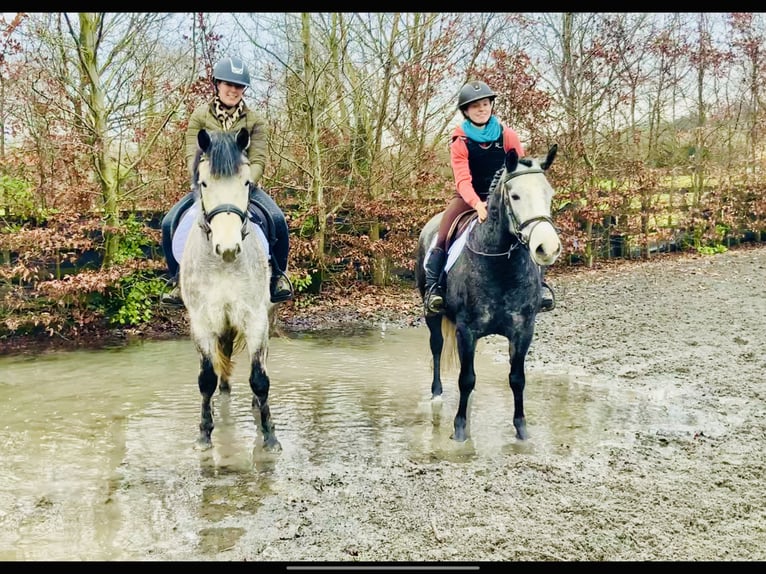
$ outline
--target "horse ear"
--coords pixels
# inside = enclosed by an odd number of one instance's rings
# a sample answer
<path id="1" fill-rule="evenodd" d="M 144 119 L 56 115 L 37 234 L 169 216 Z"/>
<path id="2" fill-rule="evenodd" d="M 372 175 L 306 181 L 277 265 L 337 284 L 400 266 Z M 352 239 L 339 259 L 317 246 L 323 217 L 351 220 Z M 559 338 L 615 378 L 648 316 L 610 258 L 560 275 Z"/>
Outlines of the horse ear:
<path id="1" fill-rule="evenodd" d="M 519 157 L 517 152 L 515 148 L 511 148 L 506 154 L 505 163 L 505 168 L 508 173 L 512 172 L 516 169 L 518 162 Z"/>
<path id="2" fill-rule="evenodd" d="M 549 150 L 546 158 L 541 165 L 542 170 L 547 170 L 552 164 L 557 153 L 557 144 L 553 144 Z"/>
<path id="3" fill-rule="evenodd" d="M 207 131 L 203 127 L 198 133 L 197 139 L 199 147 L 205 152 L 208 150 L 211 141 L 210 136 Z"/>
<path id="4" fill-rule="evenodd" d="M 250 135 L 248 129 L 243 127 L 239 131 L 236 138 L 237 144 L 240 150 L 244 151 L 249 147 L 250 139 Z"/>

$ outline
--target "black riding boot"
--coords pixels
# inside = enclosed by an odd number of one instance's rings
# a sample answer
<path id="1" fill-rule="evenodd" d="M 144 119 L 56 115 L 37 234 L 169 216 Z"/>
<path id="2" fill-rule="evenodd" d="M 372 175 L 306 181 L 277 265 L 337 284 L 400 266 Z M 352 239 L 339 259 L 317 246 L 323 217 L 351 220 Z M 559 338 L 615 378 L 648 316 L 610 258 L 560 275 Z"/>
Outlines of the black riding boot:
<path id="1" fill-rule="evenodd" d="M 446 263 L 447 253 L 441 248 L 435 246 L 431 252 L 425 267 L 425 287 L 424 312 L 426 316 L 431 316 L 437 314 L 442 311 L 444 304 L 444 289 L 440 282 L 443 271 Z"/>
<path id="2" fill-rule="evenodd" d="M 270 293 L 270 299 L 272 303 L 279 303 L 293 298 L 293 287 L 287 275 L 282 272 L 275 263 L 273 260 L 271 266 Z"/>
<path id="3" fill-rule="evenodd" d="M 168 292 L 162 294 L 161 298 L 161 302 L 166 305 L 177 306 L 183 306 L 184 304 L 181 297 L 181 293 L 177 275 L 168 280 L 167 285 L 171 290 Z"/>
<path id="4" fill-rule="evenodd" d="M 541 267 L 540 270 L 542 291 L 542 295 L 540 307 L 540 311 L 544 312 L 553 310 L 555 307 L 555 295 L 552 288 L 545 280 L 545 269 Z"/>

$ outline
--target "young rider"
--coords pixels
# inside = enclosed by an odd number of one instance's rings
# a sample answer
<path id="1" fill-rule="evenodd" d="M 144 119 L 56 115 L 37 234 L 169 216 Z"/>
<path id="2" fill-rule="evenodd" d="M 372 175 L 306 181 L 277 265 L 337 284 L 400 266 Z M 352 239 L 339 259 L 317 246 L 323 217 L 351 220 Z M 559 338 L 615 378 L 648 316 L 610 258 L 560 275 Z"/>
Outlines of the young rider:
<path id="1" fill-rule="evenodd" d="M 460 214 L 468 210 L 475 209 L 480 223 L 487 218 L 487 207 L 486 203 L 490 185 L 497 170 L 503 166 L 505 155 L 510 149 L 515 148 L 520 158 L 524 156 L 524 150 L 515 131 L 501 123 L 492 112 L 496 95 L 485 82 L 473 80 L 465 84 L 459 92 L 457 106 L 464 118 L 463 122 L 454 128 L 451 138 L 450 149 L 451 165 L 455 181 L 456 191 L 448 205 L 441 220 L 436 242 L 427 260 L 425 271 L 425 315 L 431 316 L 442 311 L 444 304 L 444 288 L 440 280 L 448 257 L 445 248 L 447 236 L 454 221 Z M 547 284 L 543 283 L 543 298 L 540 309 L 544 311 L 554 308 L 553 292 Z"/>
<path id="2" fill-rule="evenodd" d="M 208 102 L 197 107 L 190 116 L 185 138 L 187 166 L 191 175 L 198 145 L 197 136 L 199 129 L 233 131 L 246 127 L 250 133 L 250 142 L 247 152 L 251 172 L 250 203 L 259 206 L 272 223 L 268 226 L 270 250 L 271 275 L 270 288 L 271 301 L 275 303 L 287 300 L 293 297 L 292 286 L 284 273 L 287 266 L 289 246 L 288 227 L 283 213 L 276 203 L 258 184 L 263 174 L 266 161 L 267 145 L 267 124 L 260 114 L 248 107 L 243 99 L 245 90 L 250 84 L 249 71 L 241 59 L 234 57 L 227 57 L 220 60 L 213 69 L 214 97 Z M 171 304 L 182 304 L 178 282 L 179 263 L 172 254 L 172 233 L 181 216 L 194 202 L 193 192 L 189 192 L 171 208 L 162 220 L 162 246 L 173 288 L 170 293 L 163 294 L 162 301 Z"/>

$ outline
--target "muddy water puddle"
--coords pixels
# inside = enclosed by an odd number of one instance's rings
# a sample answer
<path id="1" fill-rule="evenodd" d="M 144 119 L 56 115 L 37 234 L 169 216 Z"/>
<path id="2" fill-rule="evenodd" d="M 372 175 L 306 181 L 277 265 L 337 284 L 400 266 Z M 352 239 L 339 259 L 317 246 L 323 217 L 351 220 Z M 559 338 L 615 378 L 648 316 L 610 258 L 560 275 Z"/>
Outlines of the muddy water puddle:
<path id="1" fill-rule="evenodd" d="M 470 406 L 470 440 L 459 445 L 450 438 L 458 397 L 456 372 L 443 373 L 444 397 L 434 402 L 430 397 L 430 355 L 425 327 L 386 331 L 377 329 L 344 336 L 318 335 L 273 339 L 269 359 L 272 414 L 283 450 L 277 454 L 265 452 L 250 407 L 251 396 L 244 357 L 237 362 L 230 397 L 215 397 L 213 448 L 203 452 L 196 448 L 200 402 L 196 381 L 198 360 L 189 340 L 140 343 L 121 349 L 52 353 L 36 357 L 5 357 L 0 360 L 0 405 L 2 432 L 0 443 L 0 560 L 105 560 L 180 559 L 223 551 L 243 535 L 242 528 L 220 526 L 232 515 L 246 513 L 268 525 L 268 497 L 290 492 L 292 478 L 320 468 L 330 481 L 335 470 L 346 472 L 356 465 L 381 466 L 392 459 L 408 459 L 417 463 L 439 460 L 457 462 L 544 452 L 559 456 L 625 437 L 623 429 L 658 426 L 687 433 L 697 423 L 680 412 L 670 422 L 663 401 L 616 388 L 609 382 L 535 360 L 534 348 L 528 359 L 526 409 L 531 441 L 517 443 L 512 423 L 513 399 L 509 386 L 505 339 L 490 339 L 480 344 L 476 360 L 477 384 Z"/>

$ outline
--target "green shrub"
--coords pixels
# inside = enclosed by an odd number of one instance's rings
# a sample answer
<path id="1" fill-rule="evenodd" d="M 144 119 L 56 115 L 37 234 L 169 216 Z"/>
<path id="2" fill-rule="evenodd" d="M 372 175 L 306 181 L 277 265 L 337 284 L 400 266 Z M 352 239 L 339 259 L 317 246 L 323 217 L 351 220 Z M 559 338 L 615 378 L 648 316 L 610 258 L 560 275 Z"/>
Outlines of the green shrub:
<path id="1" fill-rule="evenodd" d="M 120 279 L 117 285 L 111 288 L 108 296 L 102 302 L 110 323 L 129 326 L 137 326 L 149 322 L 153 318 L 156 302 L 164 291 L 166 283 L 162 278 L 155 276 L 148 276 L 143 272 L 137 272 Z"/>

